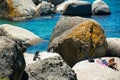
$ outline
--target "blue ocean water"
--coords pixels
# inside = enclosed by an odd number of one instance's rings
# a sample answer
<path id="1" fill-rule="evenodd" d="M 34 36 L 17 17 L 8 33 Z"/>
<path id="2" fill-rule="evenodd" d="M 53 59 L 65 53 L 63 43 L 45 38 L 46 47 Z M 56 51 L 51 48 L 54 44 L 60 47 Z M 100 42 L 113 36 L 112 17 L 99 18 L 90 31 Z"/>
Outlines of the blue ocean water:
<path id="1" fill-rule="evenodd" d="M 109 37 L 116 37 L 120 38 L 120 0 L 104 0 L 109 6 L 111 11 L 111 15 L 105 16 L 93 16 L 90 18 L 94 19 L 100 23 L 105 31 L 105 32 L 108 38 Z"/>
<path id="2" fill-rule="evenodd" d="M 36 50 L 45 51 L 47 50 L 47 48 L 51 34 L 52 34 L 53 29 L 57 22 L 60 16 L 59 14 L 55 14 L 54 17 L 47 17 L 41 18 L 37 18 L 27 21 L 19 22 L 15 22 L 3 20 L 0 20 L 0 24 L 9 24 L 21 27 L 31 31 L 32 32 L 38 36 L 44 39 L 45 41 L 34 46 L 29 47 L 27 51 L 29 53 L 35 53 Z M 109 6 L 111 11 L 111 15 L 103 16 L 91 16 L 92 19 L 94 19 L 100 23 L 103 28 L 105 32 L 107 37 L 109 38 L 110 37 L 115 37 L 120 38 L 120 0 L 104 0 Z M 91 3 L 95 0 L 86 0 L 91 2 Z"/>
<path id="3" fill-rule="evenodd" d="M 55 14 L 54 17 L 48 16 L 44 17 L 40 17 L 26 21 L 21 22 L 17 22 L 2 20 L 0 20 L 0 24 L 9 24 L 24 28 L 32 32 L 41 38 L 45 40 L 43 42 L 38 44 L 34 46 L 29 47 L 27 50 L 28 53 L 35 53 L 36 50 L 44 51 L 47 50 L 48 45 L 50 37 L 54 27 L 56 24 L 60 16 L 60 14 Z"/>

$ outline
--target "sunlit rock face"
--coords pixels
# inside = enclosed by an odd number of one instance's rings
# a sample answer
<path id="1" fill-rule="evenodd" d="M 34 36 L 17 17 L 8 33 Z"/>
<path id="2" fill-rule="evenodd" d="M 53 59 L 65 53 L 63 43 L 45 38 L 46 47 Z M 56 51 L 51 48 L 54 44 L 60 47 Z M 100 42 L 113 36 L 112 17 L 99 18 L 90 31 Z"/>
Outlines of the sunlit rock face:
<path id="1" fill-rule="evenodd" d="M 0 3 L 0 17 L 3 18 L 8 19 L 12 19 L 20 17 L 32 17 L 35 13 L 35 7 L 36 7 L 32 0 L 2 0 Z"/>

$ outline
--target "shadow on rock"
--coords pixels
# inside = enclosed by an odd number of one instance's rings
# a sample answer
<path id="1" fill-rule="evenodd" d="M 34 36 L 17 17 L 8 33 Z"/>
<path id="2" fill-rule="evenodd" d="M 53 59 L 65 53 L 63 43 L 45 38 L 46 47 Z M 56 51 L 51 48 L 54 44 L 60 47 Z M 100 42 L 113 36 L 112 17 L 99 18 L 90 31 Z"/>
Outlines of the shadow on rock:
<path id="1" fill-rule="evenodd" d="M 29 80 L 29 77 L 26 71 L 24 71 L 23 75 L 21 80 Z"/>

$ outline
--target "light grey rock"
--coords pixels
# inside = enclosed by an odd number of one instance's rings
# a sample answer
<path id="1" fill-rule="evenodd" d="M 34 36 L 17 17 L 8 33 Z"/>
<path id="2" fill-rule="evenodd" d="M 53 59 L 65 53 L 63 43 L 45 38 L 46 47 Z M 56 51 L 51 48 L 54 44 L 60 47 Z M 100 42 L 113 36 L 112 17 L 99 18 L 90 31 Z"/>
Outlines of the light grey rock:
<path id="1" fill-rule="evenodd" d="M 91 15 L 91 3 L 87 1 L 66 1 L 64 2 L 57 7 L 56 12 L 60 12 L 61 14 L 66 15 L 79 16 L 87 16 Z"/>
<path id="2" fill-rule="evenodd" d="M 10 80 L 21 80 L 21 78 L 23 74 L 25 67 L 25 61 L 23 55 L 23 53 L 21 51 L 19 46 L 13 41 L 5 37 L 1 36 L 0 37 L 0 77 L 4 77 L 9 79 Z"/>
<path id="3" fill-rule="evenodd" d="M 120 38 L 107 38 L 108 47 L 107 54 L 109 56 L 111 56 L 120 57 Z"/>
<path id="4" fill-rule="evenodd" d="M 42 16 L 47 15 L 54 14 L 55 9 L 54 5 L 45 1 L 42 1 L 36 8 L 36 12 L 37 14 L 35 15 L 40 16 L 38 15 Z"/>
<path id="5" fill-rule="evenodd" d="M 19 43 L 19 41 L 25 44 L 26 45 L 34 45 L 40 42 L 41 41 L 43 40 L 41 39 L 37 36 L 31 32 L 25 29 L 15 26 L 14 26 L 7 24 L 2 24 L 4 25 L 0 25 L 0 34 L 1 36 L 5 36 L 15 41 L 18 41 Z"/>
<path id="6" fill-rule="evenodd" d="M 62 58 L 58 55 L 59 56 L 55 56 L 42 60 L 40 60 L 34 63 L 27 66 L 26 69 L 26 73 L 28 74 L 29 78 L 28 80 L 77 80 L 76 75 L 72 69 L 64 62 Z"/>
<path id="7" fill-rule="evenodd" d="M 96 61 L 102 61 L 98 58 L 93 60 L 95 60 L 95 62 L 93 63 L 88 62 L 88 60 L 81 61 L 75 64 L 72 69 L 74 70 L 77 76 L 77 79 L 80 80 L 119 80 L 120 78 L 120 58 L 116 57 L 114 57 L 115 61 L 117 64 L 118 65 L 117 69 L 119 69 L 119 71 L 115 70 L 114 71 L 111 67 L 110 69 L 109 67 L 99 63 Z M 103 59 L 107 61 L 107 62 L 113 57 L 103 57 L 100 59 Z"/>
<path id="8" fill-rule="evenodd" d="M 106 15 L 111 14 L 109 6 L 102 0 L 95 0 L 92 5 L 92 13 L 95 15 Z"/>
<path id="9" fill-rule="evenodd" d="M 25 19 L 28 18 L 32 18 L 34 16 L 35 12 L 35 7 L 36 7 L 34 3 L 33 4 L 32 0 L 4 0 L 0 2 L 0 13 L 1 11 L 0 16 L 3 18 L 13 20 L 15 19 L 16 20 L 15 18 L 19 18 L 24 17 Z"/>

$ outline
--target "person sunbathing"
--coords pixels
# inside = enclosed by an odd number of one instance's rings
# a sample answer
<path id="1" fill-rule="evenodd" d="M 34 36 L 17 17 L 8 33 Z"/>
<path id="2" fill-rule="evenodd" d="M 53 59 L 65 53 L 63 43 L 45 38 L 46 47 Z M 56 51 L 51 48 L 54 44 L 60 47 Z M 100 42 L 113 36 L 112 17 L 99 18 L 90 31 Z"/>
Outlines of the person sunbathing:
<path id="1" fill-rule="evenodd" d="M 118 70 L 117 67 L 117 62 L 116 64 L 114 58 L 113 58 L 111 59 L 110 59 L 108 63 L 108 67 L 112 68 L 113 69 Z"/>

